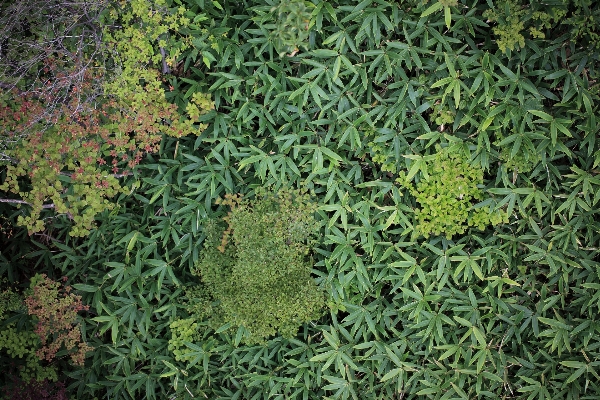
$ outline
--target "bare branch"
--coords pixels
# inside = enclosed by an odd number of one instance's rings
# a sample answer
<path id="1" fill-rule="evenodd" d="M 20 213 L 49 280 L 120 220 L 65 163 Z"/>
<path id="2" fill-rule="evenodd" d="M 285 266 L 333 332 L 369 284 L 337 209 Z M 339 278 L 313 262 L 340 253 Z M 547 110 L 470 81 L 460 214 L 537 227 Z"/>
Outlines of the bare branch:
<path id="1" fill-rule="evenodd" d="M 0 203 L 6 203 L 21 204 L 25 204 L 30 206 L 34 206 L 31 203 L 23 200 L 13 199 L 0 199 Z M 51 203 L 52 204 L 48 204 L 42 205 L 43 210 L 44 209 L 51 209 L 55 208 L 55 205 Z"/>
<path id="2" fill-rule="evenodd" d="M 106 174 L 101 176 L 105 178 L 108 177 L 120 178 L 129 176 L 133 175 L 133 173 L 128 171 L 123 172 L 125 173 L 117 174 Z M 67 172 L 61 172 L 60 175 L 71 177 L 72 174 Z"/>
<path id="3" fill-rule="evenodd" d="M 160 51 L 162 58 L 162 73 L 164 74 L 168 74 L 170 73 L 170 69 L 167 64 L 166 60 L 166 56 L 165 51 L 163 47 L 160 47 Z"/>
<path id="4" fill-rule="evenodd" d="M 34 233 L 34 235 L 46 239 L 46 243 L 55 242 L 63 243 L 63 242 L 47 234 L 43 233 Z"/>

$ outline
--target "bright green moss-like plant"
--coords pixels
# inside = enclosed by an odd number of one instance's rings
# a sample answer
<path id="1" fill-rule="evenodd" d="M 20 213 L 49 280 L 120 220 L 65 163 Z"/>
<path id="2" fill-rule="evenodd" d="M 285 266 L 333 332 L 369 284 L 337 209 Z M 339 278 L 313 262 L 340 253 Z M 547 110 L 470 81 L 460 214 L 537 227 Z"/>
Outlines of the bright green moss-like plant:
<path id="1" fill-rule="evenodd" d="M 473 208 L 475 204 L 483 200 L 483 191 L 477 186 L 483 184 L 483 170 L 472 165 L 462 154 L 437 147 L 438 151 L 430 161 L 425 161 L 428 175 L 422 177 L 415 186 L 406 176 L 405 172 L 401 172 L 397 181 L 415 197 L 420 206 L 416 211 L 418 224 L 416 228 L 419 233 L 426 237 L 444 234 L 449 238 L 456 234 L 462 234 L 470 227 L 475 227 L 482 230 L 488 225 L 496 225 L 502 222 L 507 222 L 507 216 L 499 210 L 493 212 L 487 207 Z"/>
<path id="2" fill-rule="evenodd" d="M 279 333 L 287 338 L 293 336 L 301 324 L 319 317 L 324 303 L 324 297 L 310 275 L 312 266 L 307 258 L 313 238 L 319 226 L 313 216 L 317 206 L 307 196 L 297 191 L 281 191 L 276 194 L 264 192 L 254 200 L 246 200 L 237 195 L 229 195 L 219 203 L 232 207 L 225 220 L 227 224 L 226 228 L 213 221 L 206 225 L 205 249 L 194 273 L 200 276 L 206 288 L 214 299 L 219 302 L 214 320 L 228 322 L 235 326 L 243 326 L 250 333 L 244 340 L 249 343 L 262 341 L 269 336 Z"/>
<path id="3" fill-rule="evenodd" d="M 197 324 L 192 317 L 187 319 L 179 319 L 171 323 L 170 326 L 172 337 L 169 341 L 168 349 L 174 353 L 176 361 L 183 361 L 191 359 L 193 357 L 188 354 L 193 352 L 185 346 L 184 342 L 193 342 L 198 339 Z"/>

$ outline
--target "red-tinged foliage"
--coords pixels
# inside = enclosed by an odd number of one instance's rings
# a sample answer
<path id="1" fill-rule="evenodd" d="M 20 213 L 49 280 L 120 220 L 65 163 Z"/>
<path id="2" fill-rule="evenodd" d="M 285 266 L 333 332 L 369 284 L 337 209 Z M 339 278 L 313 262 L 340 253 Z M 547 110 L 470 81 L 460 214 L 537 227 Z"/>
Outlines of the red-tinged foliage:
<path id="1" fill-rule="evenodd" d="M 109 35 L 110 28 L 103 29 L 94 15 L 108 4 L 98 0 L 94 13 L 82 12 L 88 25 L 95 28 L 95 38 L 77 30 L 88 47 L 80 49 L 79 41 L 57 50 L 51 40 L 45 48 L 35 47 L 36 63 L 44 66 L 35 73 L 27 72 L 27 88 L 0 94 L 0 161 L 8 161 L 5 179 L 0 189 L 11 194 L 0 201 L 28 205 L 27 210 L 18 217 L 17 224 L 27 227 L 30 234 L 44 230 L 50 216 L 67 215 L 72 225 L 70 236 L 86 236 L 94 226 L 96 214 L 114 207 L 110 199 L 119 193 L 128 191 L 124 180 L 146 155 L 158 151 L 163 134 L 178 137 L 201 132 L 205 126 L 198 123 L 199 116 L 212 108 L 212 102 L 197 92 L 191 100 L 186 117 L 180 114 L 177 107 L 166 100 L 160 71 L 151 67 L 158 33 L 168 30 L 166 23 L 175 23 L 176 18 L 165 8 L 165 18 L 137 8 L 127 19 L 127 28 Z M 102 40 L 100 33 L 120 40 Z M 127 5 L 123 4 L 113 11 L 125 12 Z"/>
<path id="2" fill-rule="evenodd" d="M 37 356 L 42 360 L 51 361 L 55 358 L 57 352 L 63 348 L 70 352 L 71 359 L 75 365 L 83 365 L 86 352 L 94 349 L 82 341 L 77 318 L 78 312 L 88 310 L 89 306 L 83 305 L 80 297 L 70 292 L 72 288 L 63 285 L 48 278 L 44 275 L 37 275 L 32 281 L 32 289 L 33 293 L 24 299 L 29 313 L 37 318 L 37 324 L 35 332 L 40 338 L 42 346 L 37 352 Z"/>
<path id="3" fill-rule="evenodd" d="M 74 236 L 84 236 L 93 227 L 95 215 L 102 210 L 113 208 L 108 199 L 125 190 L 119 179 L 130 174 L 146 154 L 158 151 L 163 134 L 179 137 L 195 129 L 190 120 L 181 122 L 177 107 L 164 101 L 164 91 L 141 86 L 142 93 L 130 93 L 117 98 L 105 96 L 104 102 L 97 101 L 95 81 L 103 79 L 97 72 L 85 71 L 85 80 L 69 89 L 71 93 L 68 102 L 55 106 L 58 99 L 64 98 L 65 85 L 59 84 L 64 74 L 57 74 L 61 79 L 47 80 L 39 95 L 31 92 L 18 96 L 14 92 L 12 102 L 0 107 L 0 125 L 5 127 L 6 136 L 16 143 L 13 150 L 9 153 L 12 163 L 7 168 L 7 177 L 0 189 L 17 195 L 32 208 L 28 215 L 20 217 L 19 223 L 28 227 L 30 233 L 38 232 L 46 228 L 41 215 L 43 209 L 52 208 L 58 214 L 67 215 L 75 223 L 70 233 Z M 141 95 L 148 100 L 141 103 L 134 101 Z M 53 68 L 59 63 L 49 62 L 49 68 Z"/>

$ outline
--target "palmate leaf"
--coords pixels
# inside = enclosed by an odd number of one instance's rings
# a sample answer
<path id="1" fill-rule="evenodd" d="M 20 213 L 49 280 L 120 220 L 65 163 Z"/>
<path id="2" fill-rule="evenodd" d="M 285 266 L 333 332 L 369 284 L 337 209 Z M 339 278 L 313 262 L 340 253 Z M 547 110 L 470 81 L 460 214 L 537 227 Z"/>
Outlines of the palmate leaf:
<path id="1" fill-rule="evenodd" d="M 36 248 L 31 260 L 42 254 L 75 281 L 73 286 L 98 314 L 85 316 L 85 331 L 96 347 L 90 369 L 71 376 L 83 399 L 90 391 L 126 398 L 173 398 L 301 398 L 490 397 L 554 398 L 596 396 L 596 324 L 592 317 L 597 311 L 597 206 L 600 190 L 596 184 L 598 157 L 595 119 L 597 62 L 581 55 L 585 45 L 567 33 L 572 27 L 558 21 L 545 32 L 553 40 L 531 36 L 532 15 L 501 15 L 504 7 L 478 3 L 475 7 L 436 2 L 411 8 L 387 1 L 315 2 L 308 19 L 297 24 L 309 35 L 305 47 L 280 57 L 269 33 L 277 21 L 265 17 L 278 1 L 236 3 L 182 0 L 191 23 L 180 31 L 170 33 L 175 42 L 189 40 L 197 47 L 179 55 L 182 69 L 170 78 L 172 101 L 182 103 L 204 87 L 215 100 L 215 109 L 199 119 L 209 127 L 197 138 L 163 142 L 161 157 L 145 157 L 135 178 L 142 184 L 130 195 L 119 196 L 118 207 L 98 218 L 99 229 L 90 240 L 75 243 L 53 231 L 63 243 Z M 208 218 L 221 218 L 225 211 L 213 203 L 216 197 L 239 192 L 252 199 L 257 187 L 308 187 L 320 204 L 316 217 L 320 240 L 305 256 L 329 306 L 327 314 L 303 325 L 291 340 L 273 335 L 257 346 L 243 344 L 244 330 L 215 318 L 214 327 L 204 323 L 216 306 L 191 289 L 199 280 L 189 272 L 200 259 Z M 433 234 L 426 239 L 415 234 L 418 203 L 395 182 L 400 172 L 415 184 L 433 178 L 428 163 L 437 146 L 464 157 L 485 174 L 477 187 L 483 195 L 466 205 L 472 210 L 492 209 L 509 215 L 510 221 L 447 237 Z M 198 332 L 216 342 L 208 351 L 205 338 L 184 344 L 194 354 L 193 362 L 177 362 L 168 348 L 169 322 L 192 317 L 201 325 Z M 497 32 L 509 16 L 524 23 L 525 46 L 517 53 L 502 53 Z M 545 13 L 543 6 L 518 3 L 520 11 Z M 441 106 L 447 121 L 435 123 Z M 202 59 L 204 47 L 213 59 Z M 12 263 L 1 261 L 7 272 Z M 112 344 L 113 325 L 118 335 Z M 174 282 L 187 286 L 181 292 Z M 523 168 L 523 159 L 534 164 Z"/>

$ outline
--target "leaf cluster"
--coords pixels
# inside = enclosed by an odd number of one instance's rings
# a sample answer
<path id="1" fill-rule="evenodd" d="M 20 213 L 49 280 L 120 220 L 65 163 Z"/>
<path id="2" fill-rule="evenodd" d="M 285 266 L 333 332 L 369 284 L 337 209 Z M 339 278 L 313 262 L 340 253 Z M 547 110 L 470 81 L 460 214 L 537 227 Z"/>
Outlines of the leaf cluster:
<path id="1" fill-rule="evenodd" d="M 218 309 L 213 311 L 225 322 L 235 327 L 243 326 L 249 333 L 243 340 L 248 343 L 260 342 L 277 333 L 291 338 L 301 324 L 317 318 L 323 305 L 323 297 L 310 275 L 312 266 L 307 259 L 311 241 L 319 226 L 313 215 L 317 209 L 307 196 L 298 191 L 281 190 L 276 193 L 264 193 L 256 199 L 251 201 L 228 195 L 219 203 L 232 207 L 226 218 L 228 226 L 226 231 L 213 222 L 206 225 L 205 249 L 194 272 L 201 277 L 203 283 L 215 301 L 219 302 Z"/>
<path id="2" fill-rule="evenodd" d="M 97 214 L 97 226 L 85 239 L 73 239 L 62 225 L 53 225 L 52 240 L 28 242 L 21 252 L 14 243 L 1 261 L 8 277 L 14 263 L 67 275 L 90 309 L 81 322 L 82 337 L 95 348 L 83 369 L 69 367 L 60 372 L 69 378 L 68 391 L 75 397 L 145 398 L 304 399 L 597 398 L 600 328 L 594 316 L 599 312 L 600 167 L 598 56 L 588 42 L 560 21 L 529 18 L 531 11 L 552 12 L 546 3 L 515 7 L 528 28 L 543 30 L 544 37 L 523 32 L 518 52 L 500 48 L 500 39 L 489 29 L 503 24 L 499 3 L 466 1 L 420 2 L 359 1 L 311 1 L 308 37 L 294 54 L 279 55 L 271 30 L 278 22 L 261 1 L 165 1 L 186 22 L 168 33 L 175 56 L 165 96 L 183 116 L 196 93 L 208 93 L 215 106 L 197 118 L 207 128 L 197 136 L 163 137 L 158 151 L 142 158 L 126 182 L 130 191 L 115 195 L 113 208 Z M 306 323 L 290 322 L 296 309 L 284 300 L 305 283 L 320 293 L 328 311 Z M 310 189 L 312 218 L 279 218 L 303 214 L 290 205 L 282 215 L 276 196 L 261 204 L 261 190 L 267 186 L 274 192 L 291 187 Z M 311 223 L 295 225 L 313 239 L 307 259 L 303 253 L 309 242 L 288 243 L 290 221 Z M 300 267 L 297 275 L 311 278 L 290 286 L 283 279 L 289 265 Z M 288 325 L 277 330 L 278 300 Z M 255 287 L 273 295 L 265 301 Z M 494 12 L 498 19 L 490 22 L 485 15 Z"/>
<path id="3" fill-rule="evenodd" d="M 456 234 L 463 234 L 469 226 L 474 226 L 483 231 L 488 224 L 496 225 L 501 222 L 508 222 L 508 218 L 499 210 L 492 211 L 488 207 L 474 206 L 484 204 L 483 191 L 479 188 L 483 183 L 483 170 L 470 164 L 460 152 L 452 152 L 451 148 L 442 149 L 438 147 L 438 152 L 428 159 L 418 158 L 407 175 L 402 171 L 396 180 L 414 196 L 421 207 L 415 211 L 418 222 L 416 230 L 427 238 L 432 234 L 437 236 L 444 233 L 449 240 Z M 414 175 L 418 167 L 423 175 L 415 187 L 411 182 L 409 177 Z"/>
<path id="4" fill-rule="evenodd" d="M 86 353 L 93 349 L 82 341 L 77 319 L 78 312 L 87 310 L 90 306 L 84 306 L 81 302 L 81 297 L 70 292 L 71 288 L 67 286 L 63 288 L 60 283 L 52 280 L 43 275 L 36 275 L 31 279 L 30 292 L 25 298 L 25 302 L 29 314 L 35 317 L 37 324 L 35 333 L 39 338 L 42 345 L 35 354 L 41 360 L 52 361 L 63 345 L 75 365 L 83 365 Z"/>

